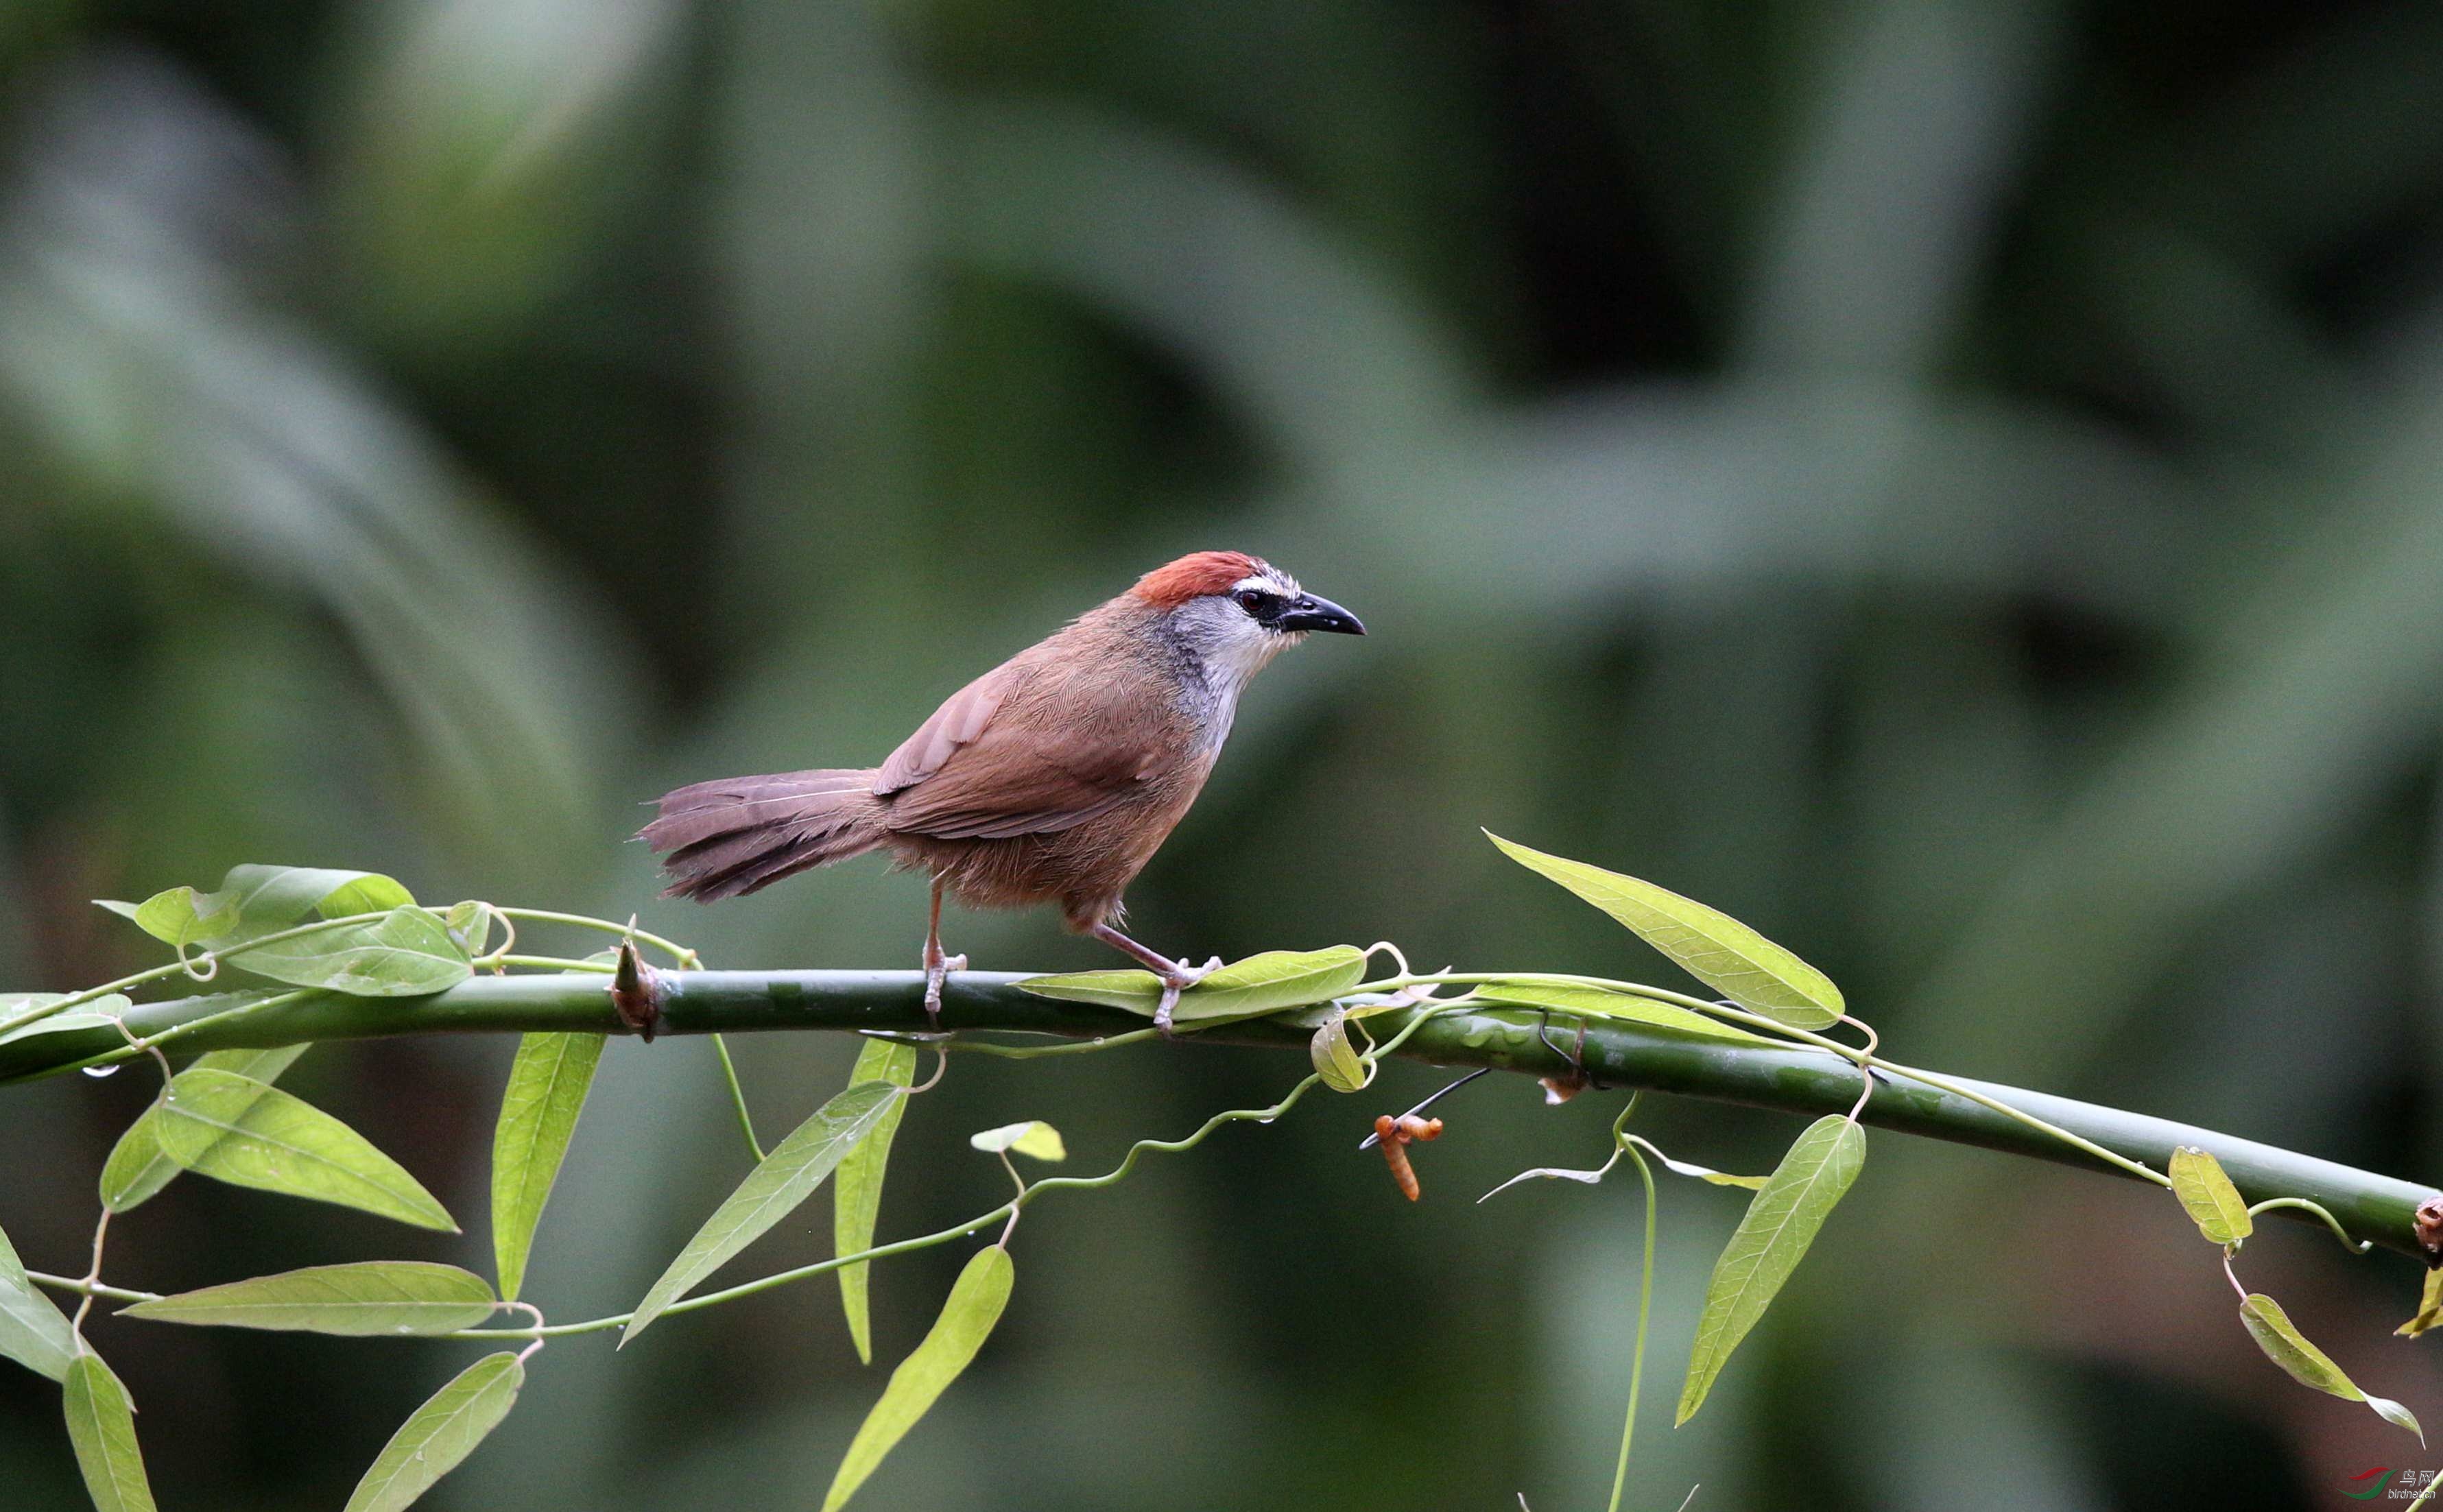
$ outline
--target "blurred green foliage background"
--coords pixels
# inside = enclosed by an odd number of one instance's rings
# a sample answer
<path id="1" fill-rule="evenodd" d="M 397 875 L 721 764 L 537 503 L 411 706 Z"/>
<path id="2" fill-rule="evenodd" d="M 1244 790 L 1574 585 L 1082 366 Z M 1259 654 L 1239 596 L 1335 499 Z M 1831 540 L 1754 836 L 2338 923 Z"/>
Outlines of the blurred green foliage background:
<path id="1" fill-rule="evenodd" d="M 60 989 L 143 959 L 135 933 L 89 906 L 259 861 L 380 868 L 420 892 L 643 916 L 726 965 L 914 965 L 923 884 L 866 864 L 707 912 L 654 902 L 636 804 L 683 779 L 875 758 L 964 679 L 1184 549 L 1255 550 L 1364 614 L 1374 634 L 1293 656 L 1255 688 L 1213 787 L 1132 897 L 1145 938 L 1193 956 L 1392 938 L 1421 962 L 1671 975 L 1625 933 L 1497 857 L 1477 826 L 1652 878 L 1737 913 L 1829 970 L 1906 1061 L 2131 1103 L 2404 1175 L 2434 1172 L 2443 854 L 2434 779 L 2443 674 L 2443 12 L 2431 4 L 1315 0 L 839 3 L 652 0 L 13 0 L 0 29 L 0 984 Z M 1434 1080 L 1416 1067 L 1029 1217 L 1001 1336 L 859 1502 L 878 1509 L 1600 1506 L 1626 1382 L 1634 1187 L 1474 1196 L 1522 1165 L 1592 1163 L 1617 1093 L 1550 1113 L 1507 1078 L 1455 1098 L 1412 1210 L 1355 1139 Z M 2324 1508 L 2364 1466 L 2426 1461 L 2362 1410 L 2300 1391 L 2256 1356 L 2177 1205 L 2138 1188 L 1878 1135 L 1864 1180 L 1696 1426 L 1663 1430 L 1696 1302 L 1737 1194 L 1667 1186 L 1656 1370 L 1632 1505 L 1726 1508 Z M 811 1507 L 873 1394 L 821 1284 L 685 1320 L 615 1358 L 605 1335 L 552 1345 L 510 1423 L 430 1503 L 439 1508 Z M 156 1483 L 176 1509 L 335 1507 L 391 1430 L 472 1347 L 222 1335 L 100 1321 L 94 1335 L 133 1388 Z M 564 1320 L 627 1307 L 742 1170 L 708 1046 L 615 1046 L 542 1233 L 527 1293 Z M 883 1234 L 921 1232 L 999 1199 L 969 1130 L 1048 1114 L 1087 1168 L 1303 1074 L 1277 1054 L 1145 1049 L 1029 1065 L 965 1062 L 902 1132 Z M 377 1139 L 477 1224 L 505 1041 L 326 1047 L 286 1080 Z M 113 1232 L 112 1279 L 163 1290 L 343 1257 L 485 1258 L 488 1246 L 187 1181 Z M 82 1270 L 101 1156 L 153 1089 L 138 1074 L 0 1093 L 0 1219 L 37 1269 Z M 2435 1348 L 2390 1339 L 2418 1278 L 2287 1227 L 2251 1245 L 2243 1266 L 2368 1387 L 2436 1417 Z M 0 1502 L 16 1510 L 82 1504 L 48 1383 L 0 1371 Z M 740 1045 L 766 1125 L 784 1128 L 838 1084 L 852 1047 L 777 1035 Z M 1691 1159 L 1760 1170 L 1796 1121 L 1682 1103 L 1650 1129 Z M 1044 917 L 957 917 L 949 941 L 994 968 L 1106 965 Z M 912 1345 L 961 1258 L 942 1249 L 876 1275 L 878 1354 Z M 771 1264 L 822 1252 L 820 1206 L 754 1252 Z"/>

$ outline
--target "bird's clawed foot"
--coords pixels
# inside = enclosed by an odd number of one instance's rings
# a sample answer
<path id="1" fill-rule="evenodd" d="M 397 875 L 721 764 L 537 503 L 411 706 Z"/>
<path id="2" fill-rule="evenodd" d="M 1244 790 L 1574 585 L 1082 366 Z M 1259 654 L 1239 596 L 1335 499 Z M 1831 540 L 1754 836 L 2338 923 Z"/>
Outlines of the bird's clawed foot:
<path id="1" fill-rule="evenodd" d="M 948 973 L 965 970 L 969 964 L 966 955 L 945 956 L 936 948 L 929 946 L 925 955 L 926 988 L 924 1005 L 930 1027 L 938 1031 L 945 982 Z"/>
<path id="2" fill-rule="evenodd" d="M 1154 1015 L 1154 1026 L 1166 1039 L 1174 1037 L 1173 1014 L 1182 993 L 1222 966 L 1221 957 L 1215 956 L 1200 967 L 1192 967 L 1184 959 L 1175 962 L 1161 975 L 1163 992 Z"/>

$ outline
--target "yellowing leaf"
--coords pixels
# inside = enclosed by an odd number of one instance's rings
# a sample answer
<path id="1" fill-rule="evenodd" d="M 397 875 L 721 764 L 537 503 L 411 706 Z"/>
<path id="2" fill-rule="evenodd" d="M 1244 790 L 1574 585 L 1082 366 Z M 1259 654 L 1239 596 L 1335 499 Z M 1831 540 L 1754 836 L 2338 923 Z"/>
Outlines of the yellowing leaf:
<path id="1" fill-rule="evenodd" d="M 2425 1273 L 2419 1307 L 2414 1318 L 2395 1331 L 2397 1337 L 2416 1338 L 2443 1321 L 2443 1268 L 2430 1268 Z"/>
<path id="2" fill-rule="evenodd" d="M 2213 1155 L 2197 1147 L 2182 1146 L 2173 1151 L 2168 1172 L 2175 1194 L 2209 1242 L 2227 1247 L 2239 1243 L 2252 1232 L 2252 1222 L 2244 1200 Z"/>
<path id="3" fill-rule="evenodd" d="M 1039 1120 L 1027 1120 L 971 1135 L 970 1143 L 973 1148 L 989 1153 L 1011 1152 L 1039 1160 L 1056 1162 L 1066 1159 L 1065 1145 L 1059 1133 L 1052 1124 Z"/>
<path id="4" fill-rule="evenodd" d="M 1014 1284 L 1014 1268 L 1007 1252 L 995 1246 L 980 1250 L 964 1268 L 935 1324 L 915 1350 L 895 1369 L 884 1394 L 858 1430 L 826 1495 L 822 1512 L 837 1512 L 972 1360 L 1002 1314 Z"/>
<path id="5" fill-rule="evenodd" d="M 1517 845 L 1488 832 L 1488 838 L 1509 857 L 1558 884 L 1607 913 L 1731 1001 L 1791 1028 L 1815 1030 L 1836 1024 L 1845 1011 L 1845 998 L 1827 975 L 1750 927 L 1708 906 L 1641 880 Z"/>
<path id="6" fill-rule="evenodd" d="M 1862 1168 L 1864 1150 L 1864 1130 L 1837 1115 L 1812 1123 L 1796 1140 L 1756 1195 L 1716 1265 L 1699 1321 L 1689 1369 L 1675 1419 L 1682 1424 L 1694 1415 L 1734 1350 L 1765 1312 Z"/>

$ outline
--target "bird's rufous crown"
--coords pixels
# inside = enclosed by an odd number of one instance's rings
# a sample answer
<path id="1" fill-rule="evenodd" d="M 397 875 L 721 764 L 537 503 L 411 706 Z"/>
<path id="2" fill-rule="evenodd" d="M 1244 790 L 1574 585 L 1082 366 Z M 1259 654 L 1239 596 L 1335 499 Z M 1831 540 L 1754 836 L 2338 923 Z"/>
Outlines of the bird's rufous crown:
<path id="1" fill-rule="evenodd" d="M 1204 551 L 1185 556 L 1145 574 L 1130 591 L 1138 597 L 1161 609 L 1172 609 L 1195 597 L 1225 592 L 1248 577 L 1271 571 L 1266 562 L 1246 554 L 1229 551 Z"/>

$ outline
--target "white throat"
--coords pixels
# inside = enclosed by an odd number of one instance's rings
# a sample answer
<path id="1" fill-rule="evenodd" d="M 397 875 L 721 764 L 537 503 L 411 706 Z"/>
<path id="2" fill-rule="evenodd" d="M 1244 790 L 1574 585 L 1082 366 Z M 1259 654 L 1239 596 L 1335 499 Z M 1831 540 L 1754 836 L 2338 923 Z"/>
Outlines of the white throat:
<path id="1" fill-rule="evenodd" d="M 1192 600 L 1173 612 L 1173 624 L 1182 641 L 1197 660 L 1204 686 L 1205 707 L 1201 710 L 1209 745 L 1217 746 L 1226 738 L 1234 719 L 1237 701 L 1248 682 L 1286 647 L 1304 638 L 1302 634 L 1279 632 L 1262 628 L 1226 597 L 1214 596 Z"/>

